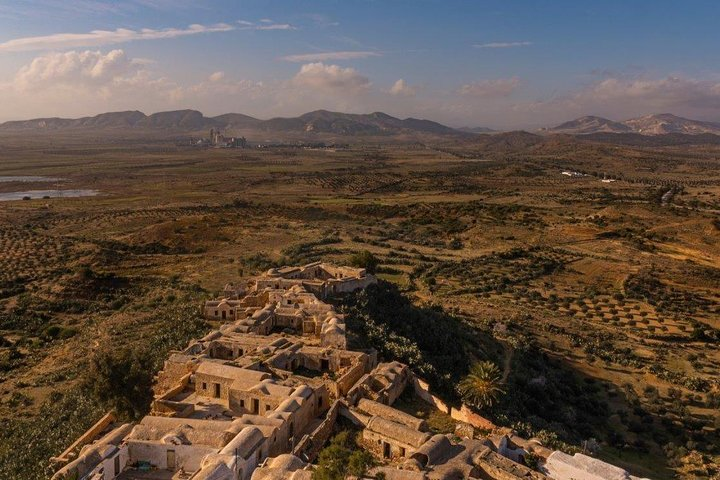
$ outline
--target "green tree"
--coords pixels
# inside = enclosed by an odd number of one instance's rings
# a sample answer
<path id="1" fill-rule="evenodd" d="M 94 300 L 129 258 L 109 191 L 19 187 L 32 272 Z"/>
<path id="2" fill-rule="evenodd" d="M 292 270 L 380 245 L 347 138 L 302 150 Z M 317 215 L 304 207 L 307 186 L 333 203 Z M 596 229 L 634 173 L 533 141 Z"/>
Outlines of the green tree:
<path id="1" fill-rule="evenodd" d="M 348 431 L 342 431 L 333 438 L 328 446 L 321 451 L 318 457 L 318 466 L 313 472 L 313 480 L 344 480 L 347 475 L 351 475 L 361 477 L 365 475 L 368 469 L 374 465 L 374 459 L 371 454 L 363 450 L 357 448 L 354 435 Z"/>
<path id="2" fill-rule="evenodd" d="M 490 361 L 484 361 L 473 364 L 469 373 L 458 385 L 458 390 L 464 402 L 477 408 L 481 409 L 491 407 L 497 400 L 499 396 L 505 393 L 501 385 L 501 373 L 496 364 Z"/>
<path id="3" fill-rule="evenodd" d="M 350 265 L 360 268 L 365 268 L 367 272 L 372 274 L 376 273 L 379 262 L 378 258 L 368 250 L 363 250 L 351 256 L 349 260 Z"/>

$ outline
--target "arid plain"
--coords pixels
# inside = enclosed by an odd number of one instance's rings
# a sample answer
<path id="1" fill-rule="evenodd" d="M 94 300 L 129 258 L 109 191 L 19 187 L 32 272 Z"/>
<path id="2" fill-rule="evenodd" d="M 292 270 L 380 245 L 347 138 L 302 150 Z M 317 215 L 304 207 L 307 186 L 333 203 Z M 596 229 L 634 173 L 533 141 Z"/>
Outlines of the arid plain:
<path id="1" fill-rule="evenodd" d="M 48 461 L 102 415 L 104 404 L 88 385 L 94 357 L 119 347 L 140 352 L 135 360 L 150 372 L 158 371 L 167 352 L 210 327 L 197 318 L 200 302 L 215 295 L 225 284 L 279 264 L 301 264 L 320 259 L 342 264 L 353 254 L 367 249 L 380 260 L 379 277 L 395 285 L 417 306 L 435 309 L 455 318 L 487 347 L 468 352 L 471 358 L 490 358 L 503 368 L 506 394 L 486 416 L 527 436 L 538 435 L 570 449 L 597 444 L 599 457 L 650 478 L 707 478 L 717 467 L 720 421 L 720 146 L 674 142 L 638 146 L 566 136 L 538 136 L 522 133 L 468 136 L 459 141 L 435 139 L 389 143 L 369 140 L 330 148 L 277 147 L 237 149 L 202 149 L 178 145 L 178 137 L 116 133 L 111 134 L 63 133 L 34 136 L 8 133 L 0 137 L 0 176 L 32 175 L 56 178 L 51 184 L 0 182 L 0 192 L 62 188 L 98 190 L 95 197 L 20 200 L 0 203 L 0 413 L 0 478 L 39 478 Z M 151 376 L 126 387 L 146 396 Z"/>

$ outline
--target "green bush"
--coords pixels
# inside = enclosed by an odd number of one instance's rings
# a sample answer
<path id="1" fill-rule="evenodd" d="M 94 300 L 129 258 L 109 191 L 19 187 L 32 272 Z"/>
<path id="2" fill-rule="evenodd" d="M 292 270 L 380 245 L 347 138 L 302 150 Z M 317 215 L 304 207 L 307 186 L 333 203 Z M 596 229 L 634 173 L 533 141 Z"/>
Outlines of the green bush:
<path id="1" fill-rule="evenodd" d="M 361 478 L 365 475 L 368 469 L 372 467 L 375 463 L 373 456 L 367 451 L 358 448 L 356 441 L 355 434 L 346 430 L 335 435 L 328 445 L 320 453 L 318 457 L 318 464 L 312 475 L 313 480 L 344 480 L 348 475 L 352 475 Z"/>
<path id="2" fill-rule="evenodd" d="M 363 250 L 351 256 L 348 262 L 350 265 L 358 268 L 362 268 L 366 269 L 368 273 L 372 274 L 376 273 L 379 262 L 378 258 L 368 250 Z"/>

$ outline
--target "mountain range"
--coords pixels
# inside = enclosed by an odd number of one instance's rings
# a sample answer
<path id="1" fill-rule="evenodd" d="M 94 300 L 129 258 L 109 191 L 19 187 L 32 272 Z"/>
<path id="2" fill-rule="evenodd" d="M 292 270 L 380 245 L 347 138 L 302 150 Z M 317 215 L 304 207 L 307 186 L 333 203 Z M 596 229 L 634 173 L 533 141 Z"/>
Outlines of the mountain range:
<path id="1" fill-rule="evenodd" d="M 99 128 L 108 129 L 162 129 L 180 131 L 197 132 L 216 128 L 234 131 L 245 131 L 250 130 L 260 133 L 280 133 L 284 132 L 307 133 L 322 133 L 346 136 L 367 135 L 388 135 L 422 133 L 441 135 L 463 135 L 460 131 L 433 121 L 413 118 L 399 119 L 381 112 L 366 114 L 351 114 L 319 110 L 307 113 L 297 117 L 262 120 L 242 114 L 230 113 L 213 117 L 205 117 L 201 112 L 193 110 L 178 110 L 146 115 L 139 111 L 130 111 L 106 113 L 95 116 L 76 119 L 52 118 L 44 118 L 22 121 L 11 121 L 0 124 L 0 131 L 36 130 L 93 129 Z"/>
<path id="2" fill-rule="evenodd" d="M 586 116 L 543 130 L 544 133 L 559 133 L 575 135 L 582 135 L 602 133 L 633 133 L 645 135 L 684 134 L 696 135 L 703 134 L 720 134 L 720 123 L 693 120 L 666 113 L 645 116 L 619 122 L 596 116 Z"/>
<path id="3" fill-rule="evenodd" d="M 278 136 L 297 136 L 319 135 L 349 137 L 362 136 L 410 137 L 417 135 L 446 136 L 468 138 L 475 138 L 482 134 L 493 134 L 497 132 L 486 127 L 466 127 L 455 129 L 430 120 L 411 118 L 400 119 L 381 112 L 366 114 L 353 114 L 318 110 L 295 117 L 280 117 L 263 120 L 239 113 L 232 113 L 211 117 L 207 117 L 197 110 L 177 110 L 147 115 L 139 111 L 109 112 L 90 117 L 71 119 L 53 117 L 19 121 L 10 121 L 0 124 L 0 131 L 42 131 L 87 130 L 163 130 L 176 133 L 191 133 L 205 132 L 212 128 L 224 130 L 237 135 Z M 643 136 L 720 134 L 720 123 L 692 120 L 669 114 L 654 114 L 619 122 L 596 116 L 586 116 L 549 128 L 540 129 L 539 133 L 575 135 L 639 134 Z"/>

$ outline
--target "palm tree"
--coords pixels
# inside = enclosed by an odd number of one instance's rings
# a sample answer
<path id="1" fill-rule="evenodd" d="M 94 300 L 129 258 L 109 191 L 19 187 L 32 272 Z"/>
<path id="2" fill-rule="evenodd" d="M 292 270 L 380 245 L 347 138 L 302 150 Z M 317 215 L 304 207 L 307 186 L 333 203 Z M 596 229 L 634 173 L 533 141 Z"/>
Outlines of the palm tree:
<path id="1" fill-rule="evenodd" d="M 492 406 L 497 400 L 500 395 L 506 393 L 501 387 L 501 373 L 496 364 L 490 361 L 484 361 L 473 364 L 468 375 L 458 384 L 458 390 L 462 397 L 463 401 L 479 409 L 488 408 Z"/>

